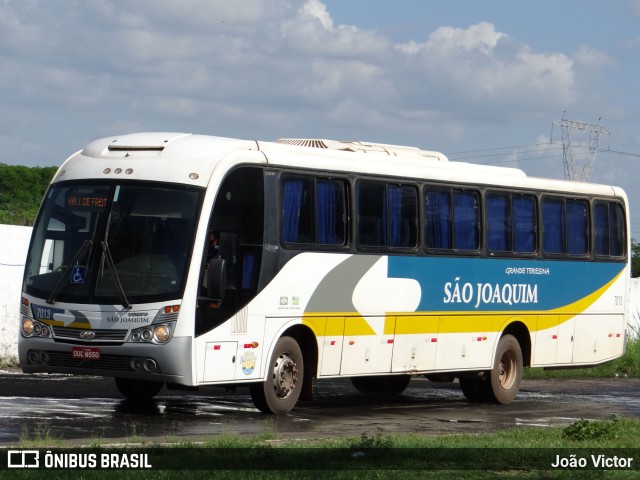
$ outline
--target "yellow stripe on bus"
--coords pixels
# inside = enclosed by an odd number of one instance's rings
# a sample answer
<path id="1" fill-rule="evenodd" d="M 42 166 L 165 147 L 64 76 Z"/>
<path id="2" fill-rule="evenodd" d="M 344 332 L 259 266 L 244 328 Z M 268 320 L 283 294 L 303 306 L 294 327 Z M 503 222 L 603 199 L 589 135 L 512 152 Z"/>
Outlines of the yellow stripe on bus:
<path id="1" fill-rule="evenodd" d="M 385 316 L 384 335 L 492 332 L 502 331 L 507 324 L 516 321 L 522 321 L 531 332 L 553 328 L 584 312 L 600 298 L 620 277 L 622 272 L 608 283 L 589 295 L 573 303 L 556 309 L 544 311 L 501 311 L 474 313 L 466 311 L 450 312 L 388 312 Z M 364 317 L 350 312 L 314 312 L 304 314 L 303 324 L 309 326 L 317 336 L 356 336 L 377 335 Z"/>

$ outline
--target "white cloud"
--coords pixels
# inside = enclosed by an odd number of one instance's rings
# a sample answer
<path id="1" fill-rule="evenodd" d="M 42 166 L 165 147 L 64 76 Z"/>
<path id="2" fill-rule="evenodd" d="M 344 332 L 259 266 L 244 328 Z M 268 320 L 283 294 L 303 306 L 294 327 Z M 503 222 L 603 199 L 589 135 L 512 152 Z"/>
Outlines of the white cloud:
<path id="1" fill-rule="evenodd" d="M 487 124 L 493 121 L 505 124 L 519 116 L 569 108 L 576 99 L 575 65 L 606 64 L 607 55 L 589 47 L 580 48 L 573 60 L 562 53 L 537 51 L 486 21 L 460 29 L 446 26 L 424 33 L 426 40 L 417 39 L 396 45 L 382 33 L 335 22 L 325 4 L 318 0 L 156 0 L 141 0 L 125 3 L 108 0 L 75 1 L 29 0 L 10 2 L 0 0 L 0 92 L 6 100 L 6 116 L 0 123 L 7 135 L 25 135 L 10 118 L 33 121 L 32 130 L 47 131 L 47 124 L 59 122 L 62 115 L 68 115 L 71 123 L 66 130 L 82 138 L 105 134 L 106 126 L 119 130 L 167 129 L 264 138 L 302 134 L 377 139 L 391 143 L 432 135 L 462 138 L 474 122 Z"/>
<path id="2" fill-rule="evenodd" d="M 324 4 L 317 0 L 306 0 L 294 16 L 284 19 L 280 26 L 284 49 L 293 54 L 345 58 L 370 58 L 381 57 L 389 48 L 389 43 L 387 39 L 374 32 L 361 31 L 354 26 L 342 25 L 334 26 L 333 21 Z"/>
<path id="3" fill-rule="evenodd" d="M 308 15 L 319 20 L 322 25 L 324 29 L 329 30 L 333 29 L 333 21 L 330 14 L 327 10 L 325 5 L 318 0 L 309 0 L 302 6 L 299 12 L 303 15 Z"/>
<path id="4" fill-rule="evenodd" d="M 505 35 L 496 31 L 494 26 L 487 22 L 482 22 L 466 29 L 447 27 L 441 27 L 431 34 L 428 41 L 425 45 L 426 51 L 437 55 L 456 56 L 460 50 L 468 52 L 475 51 L 484 54 L 491 54 L 500 39 Z"/>
<path id="5" fill-rule="evenodd" d="M 414 42 L 396 46 L 406 57 L 408 62 L 421 71 L 415 75 L 421 80 L 424 90 L 434 89 L 437 96 L 443 96 L 462 108 L 510 108 L 515 111 L 525 105 L 542 107 L 562 101 L 566 106 L 575 99 L 573 65 L 571 58 L 559 53 L 538 53 L 528 46 L 520 44 L 507 34 L 496 31 L 494 26 L 486 21 L 466 29 L 442 27 L 433 32 L 422 45 Z"/>
<path id="6" fill-rule="evenodd" d="M 600 69 L 614 65 L 615 61 L 608 53 L 588 46 L 589 45 L 581 45 L 573 57 L 577 65 L 582 68 L 599 70 Z"/>

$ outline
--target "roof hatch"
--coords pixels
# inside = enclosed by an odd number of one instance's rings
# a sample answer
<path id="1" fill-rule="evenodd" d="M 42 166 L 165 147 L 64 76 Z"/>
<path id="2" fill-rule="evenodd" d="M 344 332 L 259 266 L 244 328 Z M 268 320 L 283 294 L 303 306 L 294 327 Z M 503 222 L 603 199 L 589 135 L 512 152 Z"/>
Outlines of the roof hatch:
<path id="1" fill-rule="evenodd" d="M 187 134 L 179 133 L 141 133 L 137 134 L 130 134 L 115 138 L 108 146 L 108 151 L 154 151 L 159 152 L 163 151 L 168 144 L 172 141 Z"/>

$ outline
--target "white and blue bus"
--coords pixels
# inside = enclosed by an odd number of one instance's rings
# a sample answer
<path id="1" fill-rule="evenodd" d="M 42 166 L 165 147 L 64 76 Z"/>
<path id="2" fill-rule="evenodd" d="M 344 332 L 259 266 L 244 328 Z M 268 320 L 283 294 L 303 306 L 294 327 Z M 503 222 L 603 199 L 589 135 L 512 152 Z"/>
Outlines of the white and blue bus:
<path id="1" fill-rule="evenodd" d="M 120 392 L 129 399 L 150 399 L 164 386 L 187 389 L 205 385 L 248 386 L 255 406 L 263 412 L 288 413 L 301 398 L 311 398 L 313 381 L 348 376 L 359 391 L 391 395 L 402 393 L 413 374 L 437 381 L 457 381 L 470 402 L 510 403 L 517 394 L 524 367 L 562 368 L 597 365 L 624 353 L 629 266 L 628 208 L 625 193 L 617 187 L 527 177 L 521 170 L 451 162 L 441 153 L 384 144 L 288 139 L 270 143 L 176 133 L 140 133 L 97 140 L 70 157 L 58 170 L 45 196 L 33 230 L 22 290 L 19 357 L 23 371 L 113 376 Z"/>

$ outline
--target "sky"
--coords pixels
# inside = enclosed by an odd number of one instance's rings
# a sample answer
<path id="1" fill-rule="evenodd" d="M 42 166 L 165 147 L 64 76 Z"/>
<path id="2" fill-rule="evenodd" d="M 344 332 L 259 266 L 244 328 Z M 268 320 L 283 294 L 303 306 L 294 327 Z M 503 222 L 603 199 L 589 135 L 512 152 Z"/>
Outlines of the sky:
<path id="1" fill-rule="evenodd" d="M 520 168 L 530 175 L 564 178 L 561 119 L 603 127 L 591 181 L 624 187 L 630 199 L 632 237 L 640 239 L 640 12 L 640 0 L 543 0 L 518 2 L 507 0 L 241 0 L 0 0 L 0 164 L 36 166 L 55 166 L 93 139 L 141 131 L 170 131 L 264 140 L 293 137 L 357 140 L 413 146 L 443 152 L 452 160 Z M 571 152 L 578 166 L 588 158 L 589 128 L 571 130 Z"/>

